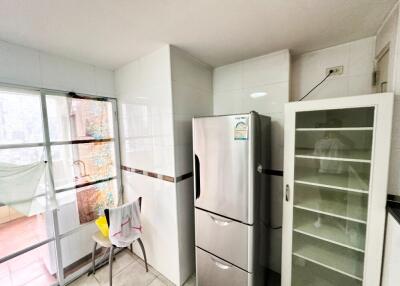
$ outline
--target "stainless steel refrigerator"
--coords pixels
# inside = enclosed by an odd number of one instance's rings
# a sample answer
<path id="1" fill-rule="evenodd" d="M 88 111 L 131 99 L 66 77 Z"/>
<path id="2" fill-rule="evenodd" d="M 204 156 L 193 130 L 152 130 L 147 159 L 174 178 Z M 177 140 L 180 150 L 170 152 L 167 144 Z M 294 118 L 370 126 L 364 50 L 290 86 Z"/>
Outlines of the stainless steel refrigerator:
<path id="1" fill-rule="evenodd" d="M 264 285 L 264 269 L 268 257 L 269 241 L 268 233 L 270 213 L 270 190 L 268 176 L 262 174 L 262 169 L 269 169 L 270 159 L 270 118 L 253 112 L 247 114 L 193 118 L 193 144 L 195 195 L 195 230 L 197 286 L 227 286 Z"/>

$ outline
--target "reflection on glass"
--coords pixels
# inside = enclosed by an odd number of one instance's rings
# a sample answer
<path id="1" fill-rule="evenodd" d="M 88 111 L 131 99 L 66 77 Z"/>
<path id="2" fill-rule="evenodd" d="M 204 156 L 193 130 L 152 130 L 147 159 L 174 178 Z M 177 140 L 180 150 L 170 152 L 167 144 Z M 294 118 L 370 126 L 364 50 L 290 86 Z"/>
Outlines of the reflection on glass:
<path id="1" fill-rule="evenodd" d="M 296 128 L 347 128 L 368 127 L 372 127 L 374 122 L 374 107 L 366 107 L 364 108 L 338 109 L 313 111 L 301 112 L 296 113 Z"/>
<path id="2" fill-rule="evenodd" d="M 50 137 L 50 141 L 66 141 L 77 140 L 113 138 L 112 104 L 110 102 L 104 101 L 81 99 L 59 96 L 53 96 L 49 95 L 47 98 L 47 104 L 49 121 Z"/>
<path id="3" fill-rule="evenodd" d="M 296 113 L 295 164 L 295 172 L 293 212 L 293 238 L 292 285 L 338 286 L 347 285 L 351 286 L 362 285 L 364 262 L 365 241 L 368 211 L 368 198 L 370 179 L 372 141 L 373 137 L 374 107 L 349 109 L 302 112 Z"/>
<path id="4" fill-rule="evenodd" d="M 313 156 L 333 158 L 342 158 L 360 160 L 370 160 L 371 156 L 372 134 L 372 130 L 348 131 L 314 131 L 313 132 L 301 131 L 296 131 L 296 156 Z"/>
<path id="5" fill-rule="evenodd" d="M 294 206 L 307 209 L 316 212 L 321 212 L 330 214 L 334 216 L 346 218 L 357 221 L 366 223 L 367 219 L 368 196 L 366 194 L 339 190 L 334 190 L 327 188 L 316 186 L 311 186 L 303 184 L 299 184 L 295 183 L 294 186 L 295 190 L 294 195 Z"/>
<path id="6" fill-rule="evenodd" d="M 370 164 L 356 162 L 325 160 L 315 160 L 304 158 L 295 158 L 295 179 L 304 183 L 317 184 L 325 185 L 328 187 L 347 188 L 355 190 L 355 191 L 368 192 L 369 184 Z"/>
<path id="7" fill-rule="evenodd" d="M 114 143 L 112 142 L 98 143 L 72 144 L 53 146 L 51 147 L 53 160 L 53 170 L 56 188 L 64 188 L 83 184 L 115 176 L 116 171 L 115 160 Z"/>
<path id="8" fill-rule="evenodd" d="M 323 240 L 339 245 L 363 252 L 365 245 L 365 239 L 366 225 L 362 223 L 347 220 L 324 214 L 312 212 L 306 210 L 295 208 L 294 213 L 294 232 L 301 233 L 313 237 L 317 237 Z"/>
<path id="9" fill-rule="evenodd" d="M 0 92 L 0 144 L 35 143 L 43 142 L 43 129 L 40 94 L 29 91 L 8 90 L 1 87 Z"/>
<path id="10" fill-rule="evenodd" d="M 318 263 L 318 264 L 335 269 L 357 279 L 362 279 L 363 275 L 363 264 L 364 256 L 362 252 L 357 251 L 347 248 L 302 234 L 294 233 L 293 236 L 293 255 L 301 258 L 305 258 Z"/>

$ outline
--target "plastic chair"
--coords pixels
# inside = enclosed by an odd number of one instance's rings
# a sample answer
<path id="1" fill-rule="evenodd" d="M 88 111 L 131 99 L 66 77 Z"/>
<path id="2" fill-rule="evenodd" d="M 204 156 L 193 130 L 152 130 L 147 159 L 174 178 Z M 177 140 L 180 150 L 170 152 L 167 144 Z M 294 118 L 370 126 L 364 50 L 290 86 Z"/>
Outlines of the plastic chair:
<path id="1" fill-rule="evenodd" d="M 115 259 L 114 256 L 114 251 L 117 247 L 110 242 L 109 238 L 104 236 L 99 230 L 97 233 L 92 236 L 92 238 L 94 241 L 94 245 L 92 255 L 92 271 L 87 274 L 90 275 L 91 273 L 95 274 L 96 269 L 95 260 L 95 256 L 97 245 L 100 245 L 101 247 L 108 248 L 103 257 L 104 259 L 109 250 L 109 257 L 108 261 L 109 265 L 109 285 L 112 286 L 112 264 Z M 145 264 L 146 272 L 148 272 L 148 267 L 146 254 L 144 246 L 140 237 L 130 244 L 130 250 L 133 254 L 133 242 L 138 241 L 142 251 L 144 259 Z M 110 222 L 109 217 L 109 209 L 105 209 L 104 211 L 107 221 L 108 227 Z M 99 268 L 105 265 L 106 261 L 102 261 L 97 268 Z M 142 197 L 139 197 L 139 205 L 141 210 L 142 201 Z"/>

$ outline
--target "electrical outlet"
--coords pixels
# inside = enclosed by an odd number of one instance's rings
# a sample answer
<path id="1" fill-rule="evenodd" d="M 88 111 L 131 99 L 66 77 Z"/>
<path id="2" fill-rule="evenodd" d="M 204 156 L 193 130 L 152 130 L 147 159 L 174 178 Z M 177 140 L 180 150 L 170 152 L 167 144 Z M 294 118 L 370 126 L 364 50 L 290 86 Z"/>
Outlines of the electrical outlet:
<path id="1" fill-rule="evenodd" d="M 344 66 L 337 66 L 335 67 L 331 67 L 326 69 L 326 75 L 328 75 L 329 73 L 333 73 L 330 75 L 339 75 L 343 74 Z"/>

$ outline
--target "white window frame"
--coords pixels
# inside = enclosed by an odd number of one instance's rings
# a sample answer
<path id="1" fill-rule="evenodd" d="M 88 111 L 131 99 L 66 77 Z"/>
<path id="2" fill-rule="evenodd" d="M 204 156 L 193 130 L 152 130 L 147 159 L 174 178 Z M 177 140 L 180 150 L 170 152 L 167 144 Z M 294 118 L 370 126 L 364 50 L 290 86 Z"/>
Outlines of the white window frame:
<path id="1" fill-rule="evenodd" d="M 6 144 L 0 145 L 0 149 L 10 149 L 36 147 L 44 147 L 49 169 L 52 169 L 52 162 L 51 146 L 83 143 L 102 142 L 109 141 L 114 143 L 116 175 L 107 179 L 95 181 L 84 185 L 85 186 L 93 185 L 105 181 L 110 181 L 116 178 L 118 191 L 118 203 L 123 202 L 123 196 L 121 167 L 119 132 L 117 102 L 116 98 L 97 96 L 50 89 L 40 88 L 4 83 L 0 83 L 0 89 L 5 88 L 19 90 L 34 91 L 40 94 L 44 138 L 42 143 L 34 143 Z M 97 139 L 83 140 L 76 140 L 57 142 L 50 142 L 49 125 L 47 109 L 47 96 L 59 96 L 66 97 L 110 102 L 112 104 L 113 122 L 113 138 L 110 140 Z M 54 236 L 45 240 L 22 249 L 4 257 L 0 258 L 0 264 L 7 261 L 24 254 L 39 247 L 47 244 L 53 242 L 55 243 L 57 267 L 57 278 L 58 282 L 53 284 L 62 286 L 67 284 L 88 271 L 89 267 L 84 267 L 65 278 L 64 275 L 64 267 L 62 263 L 61 239 L 73 234 L 89 224 L 94 222 L 89 222 L 81 225 L 61 235 L 58 222 L 58 215 L 57 210 L 52 210 L 52 217 L 54 232 Z M 55 189 L 54 181 L 50 171 L 50 184 L 55 194 L 83 187 L 79 185 L 72 187 L 60 189 Z"/>

